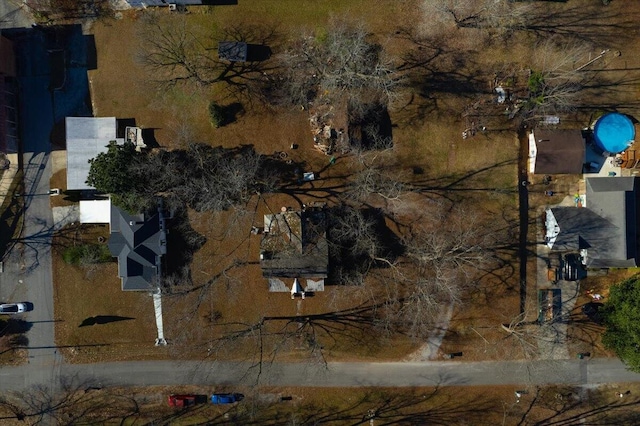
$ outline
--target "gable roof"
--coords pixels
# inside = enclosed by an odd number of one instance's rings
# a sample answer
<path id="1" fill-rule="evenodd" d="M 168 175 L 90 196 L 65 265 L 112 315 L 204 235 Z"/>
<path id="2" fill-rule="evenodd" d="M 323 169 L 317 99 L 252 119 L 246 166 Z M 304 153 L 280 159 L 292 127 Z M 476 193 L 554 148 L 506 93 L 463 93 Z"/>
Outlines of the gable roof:
<path id="1" fill-rule="evenodd" d="M 260 263 L 265 277 L 313 278 L 326 278 L 328 270 L 328 243 L 326 239 L 326 216 L 323 209 L 308 209 L 301 212 L 289 211 L 276 214 L 269 214 L 264 216 L 264 231 L 260 246 L 261 259 Z"/>
<path id="2" fill-rule="evenodd" d="M 77 190 L 96 189 L 86 183 L 90 168 L 89 160 L 96 157 L 100 153 L 107 152 L 107 147 L 110 141 L 116 140 L 116 117 L 66 117 L 65 121 L 66 137 L 67 163 L 67 189 L 72 190 Z"/>
<path id="3" fill-rule="evenodd" d="M 580 130 L 548 130 L 543 129 L 534 131 L 533 137 L 537 153 L 536 152 L 534 173 L 539 174 L 578 174 L 582 173 L 585 157 L 586 146 Z"/>
<path id="4" fill-rule="evenodd" d="M 118 273 L 122 281 L 122 290 L 137 290 L 141 291 L 154 289 L 159 285 L 161 260 L 161 256 L 166 254 L 166 234 L 163 215 L 160 210 L 149 219 L 145 221 L 143 215 L 131 215 L 112 205 L 111 209 L 110 236 L 108 246 L 112 255 L 118 258 Z"/>
<path id="5" fill-rule="evenodd" d="M 553 245 L 553 250 L 571 250 L 588 249 L 587 266 L 596 268 L 619 267 L 635 267 L 638 263 L 638 216 L 638 178 L 630 177 L 598 177 L 586 179 L 586 208 L 568 207 L 553 208 L 551 210 L 559 227 L 559 232 Z"/>

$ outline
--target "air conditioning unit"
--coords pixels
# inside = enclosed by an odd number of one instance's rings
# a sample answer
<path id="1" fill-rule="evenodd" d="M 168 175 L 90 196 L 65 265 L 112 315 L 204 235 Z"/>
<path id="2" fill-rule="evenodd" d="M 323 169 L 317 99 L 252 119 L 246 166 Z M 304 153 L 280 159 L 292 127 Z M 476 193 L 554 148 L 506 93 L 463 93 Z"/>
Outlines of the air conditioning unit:
<path id="1" fill-rule="evenodd" d="M 169 11 L 177 11 L 177 4 L 175 3 L 169 3 Z"/>

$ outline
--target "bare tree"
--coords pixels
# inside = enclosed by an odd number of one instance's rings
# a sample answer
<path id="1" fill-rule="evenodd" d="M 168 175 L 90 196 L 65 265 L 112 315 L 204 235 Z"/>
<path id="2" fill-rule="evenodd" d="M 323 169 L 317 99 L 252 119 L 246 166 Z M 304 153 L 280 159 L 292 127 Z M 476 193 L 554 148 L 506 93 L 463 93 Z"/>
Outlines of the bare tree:
<path id="1" fill-rule="evenodd" d="M 199 85 L 207 85 L 216 81 L 215 71 L 218 64 L 213 58 L 210 46 L 204 44 L 209 39 L 202 34 L 202 29 L 190 25 L 184 16 L 164 15 L 152 12 L 144 14 L 139 36 L 140 44 L 139 60 L 151 73 L 157 83 L 169 86 L 185 82 L 194 82 Z"/>
<path id="2" fill-rule="evenodd" d="M 55 389 L 42 385 L 32 387 L 24 391 L 13 393 L 7 393 L 0 398 L 0 406 L 6 411 L 12 413 L 12 417 L 22 421 L 28 421 L 32 424 L 58 424 L 62 425 L 81 424 L 88 424 L 106 422 L 113 418 L 124 417 L 138 412 L 138 406 L 133 398 L 122 397 L 102 389 L 101 385 L 95 381 L 85 380 L 80 380 L 72 376 L 65 376 L 60 379 L 59 388 Z"/>
<path id="3" fill-rule="evenodd" d="M 236 94 L 244 93 L 250 85 L 263 80 L 264 73 L 270 69 L 269 61 L 270 49 L 266 44 L 275 42 L 277 34 L 274 28 L 268 26 L 247 24 L 239 25 L 231 24 L 221 29 L 219 33 L 211 33 L 209 29 L 199 25 L 181 15 L 146 12 L 143 17 L 138 34 L 139 49 L 138 59 L 142 65 L 148 69 L 156 85 L 161 89 L 179 85 L 192 84 L 198 87 L 224 82 Z M 254 44 L 252 51 L 261 51 L 242 61 L 226 61 L 218 58 L 217 40 L 228 40 Z"/>
<path id="4" fill-rule="evenodd" d="M 481 0 L 477 1 L 457 0 L 446 0 L 442 1 L 424 0 L 423 9 L 425 15 L 430 21 L 434 19 L 441 22 L 453 22 L 457 28 L 497 29 L 508 31 L 525 28 L 528 17 L 534 9 L 533 5 L 525 3 L 517 3 L 507 0 Z"/>
<path id="5" fill-rule="evenodd" d="M 52 24 L 89 18 L 97 18 L 113 16 L 113 8 L 110 0 L 25 0 L 23 3 L 33 14 L 37 22 L 44 24 Z"/>
<path id="6" fill-rule="evenodd" d="M 372 36 L 362 24 L 354 25 L 344 20 L 332 20 L 325 34 L 304 33 L 279 59 L 285 64 L 280 72 L 272 76 L 272 80 L 265 89 L 267 96 L 273 100 L 285 103 L 306 105 L 310 101 L 320 95 L 328 95 L 336 98 L 347 92 L 352 96 L 357 92 L 363 90 L 379 93 L 387 99 L 392 97 L 400 79 L 394 66 L 384 53 L 381 46 L 372 40 Z"/>
<path id="7" fill-rule="evenodd" d="M 471 212 L 460 209 L 449 210 L 442 206 L 440 210 L 430 211 L 431 222 L 425 224 L 421 222 L 411 227 L 404 239 L 405 251 L 409 262 L 407 270 L 397 282 L 402 286 L 399 296 L 403 303 L 399 307 L 398 314 L 409 326 L 410 333 L 418 337 L 429 332 L 435 318 L 443 305 L 459 304 L 463 293 L 473 288 L 478 271 L 485 267 L 492 260 L 486 249 L 486 235 L 478 224 L 478 218 Z"/>
<path id="8" fill-rule="evenodd" d="M 529 81 L 529 99 L 523 104 L 523 112 L 525 117 L 531 119 L 538 119 L 543 116 L 573 111 L 581 105 L 585 96 L 585 89 L 597 75 L 589 71 L 591 46 L 584 42 L 575 41 L 558 43 L 556 39 L 548 39 L 537 46 L 533 59 Z"/>

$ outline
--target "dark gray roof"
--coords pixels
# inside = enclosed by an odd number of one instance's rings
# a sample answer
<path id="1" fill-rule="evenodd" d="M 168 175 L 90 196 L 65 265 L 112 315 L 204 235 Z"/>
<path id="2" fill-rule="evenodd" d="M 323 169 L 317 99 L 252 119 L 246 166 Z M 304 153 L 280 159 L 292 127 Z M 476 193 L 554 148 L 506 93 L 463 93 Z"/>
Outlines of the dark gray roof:
<path id="1" fill-rule="evenodd" d="M 599 177 L 586 179 L 586 208 L 564 207 L 551 209 L 561 230 L 553 246 L 553 250 L 566 250 L 573 251 L 581 249 L 588 249 L 587 266 L 595 268 L 626 267 L 637 267 L 639 250 L 637 233 L 638 211 L 638 178 L 630 177 Z"/>
<path id="2" fill-rule="evenodd" d="M 247 61 L 248 46 L 246 42 L 230 41 L 219 41 L 218 51 L 219 59 L 226 60 L 233 62 L 237 61 L 242 62 Z"/>
<path id="3" fill-rule="evenodd" d="M 166 234 L 163 217 L 160 211 L 149 219 L 144 221 L 144 215 L 131 215 L 112 205 L 111 212 L 111 228 L 108 246 L 111 253 L 114 257 L 118 257 L 118 274 L 122 280 L 122 290 L 136 290 L 141 291 L 155 289 L 159 284 L 161 260 L 161 256 L 166 254 Z"/>
<path id="4" fill-rule="evenodd" d="M 534 174 L 578 174 L 582 173 L 585 157 L 586 146 L 580 130 L 547 130 L 541 129 L 534 132 L 537 151 L 535 162 Z"/>
<path id="5" fill-rule="evenodd" d="M 324 210 L 317 210 L 312 209 L 301 212 L 287 212 L 265 216 L 265 228 L 260 247 L 261 257 L 261 266 L 264 277 L 315 278 L 326 278 L 328 271 L 328 243 L 326 239 L 326 216 Z"/>

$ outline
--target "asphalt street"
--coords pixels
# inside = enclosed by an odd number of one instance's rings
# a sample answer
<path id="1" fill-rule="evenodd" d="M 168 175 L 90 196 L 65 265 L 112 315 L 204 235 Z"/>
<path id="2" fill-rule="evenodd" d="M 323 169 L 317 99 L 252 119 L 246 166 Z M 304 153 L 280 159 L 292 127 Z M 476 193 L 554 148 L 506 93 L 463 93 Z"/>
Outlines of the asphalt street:
<path id="1" fill-rule="evenodd" d="M 347 363 L 330 363 L 327 367 L 300 363 L 264 364 L 261 371 L 247 363 L 186 361 L 182 362 L 162 361 L 150 361 L 72 365 L 64 363 L 58 367 L 57 372 L 61 378 L 72 378 L 89 386 L 104 387 L 108 386 L 205 385 L 248 385 L 331 387 L 361 387 L 368 386 L 389 387 L 510 385 L 521 386 L 550 384 L 593 385 L 624 382 L 640 382 L 640 374 L 629 372 L 619 360 L 615 359 L 533 361 L 458 362 L 444 361 L 431 362 Z M 51 366 L 40 363 L 33 363 L 16 367 L 0 367 L 0 391 L 20 390 L 25 388 L 25 384 L 35 382 L 29 377 L 43 377 L 47 382 L 51 372 Z"/>
<path id="2" fill-rule="evenodd" d="M 3 285 L 15 286 L 14 297 L 22 296 L 18 301 L 29 301 L 35 309 L 24 316 L 31 326 L 27 334 L 29 353 L 28 362 L 35 367 L 32 373 L 24 377 L 25 385 L 44 384 L 54 388 L 58 382 L 56 367 L 61 361 L 55 346 L 51 252 L 51 243 L 53 231 L 53 221 L 48 194 L 51 171 L 49 159 L 50 149 L 50 133 L 55 120 L 51 93 L 49 87 L 48 62 L 38 58 L 48 58 L 41 37 L 20 37 L 15 43 L 19 48 L 17 59 L 21 74 L 19 78 L 21 103 L 20 116 L 23 123 L 37 123 L 22 126 L 21 131 L 23 158 L 22 162 L 25 206 L 23 228 L 18 242 L 11 252 L 1 281 Z"/>

